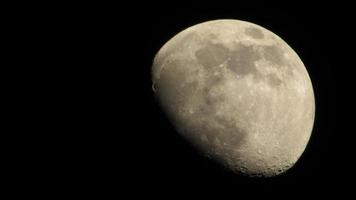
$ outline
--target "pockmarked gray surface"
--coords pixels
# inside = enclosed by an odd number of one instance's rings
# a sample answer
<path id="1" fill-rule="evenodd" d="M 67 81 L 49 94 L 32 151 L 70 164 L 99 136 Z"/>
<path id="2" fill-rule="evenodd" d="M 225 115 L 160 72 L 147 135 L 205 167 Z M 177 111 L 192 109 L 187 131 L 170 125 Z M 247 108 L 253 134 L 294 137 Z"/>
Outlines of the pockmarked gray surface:
<path id="1" fill-rule="evenodd" d="M 164 45 L 155 56 L 152 68 L 152 75 L 153 89 L 162 108 L 178 131 L 201 152 L 219 162 L 234 172 L 252 176 L 273 176 L 283 173 L 294 165 L 305 150 L 311 134 L 314 121 L 315 109 L 315 104 L 312 84 L 307 71 L 301 60 L 291 47 L 279 37 L 265 28 L 248 22 L 237 20 L 215 20 L 199 24 L 186 29 L 175 36 Z"/>

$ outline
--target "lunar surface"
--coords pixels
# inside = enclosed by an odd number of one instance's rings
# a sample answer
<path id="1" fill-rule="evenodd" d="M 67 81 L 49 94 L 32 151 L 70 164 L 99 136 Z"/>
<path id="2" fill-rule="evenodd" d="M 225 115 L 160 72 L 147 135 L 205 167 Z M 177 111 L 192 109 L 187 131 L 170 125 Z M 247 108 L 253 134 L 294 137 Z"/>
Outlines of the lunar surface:
<path id="1" fill-rule="evenodd" d="M 202 153 L 220 163 L 236 173 L 252 176 L 262 176 L 269 177 L 283 173 L 294 165 L 305 150 L 311 134 L 314 121 L 315 105 L 312 85 L 307 70 L 298 55 L 280 37 L 266 29 L 253 23 L 237 20 L 216 20 L 206 22 L 190 27 L 179 33 L 167 42 L 156 55 L 152 67 L 152 86 L 159 103 L 166 114 L 179 133 Z"/>

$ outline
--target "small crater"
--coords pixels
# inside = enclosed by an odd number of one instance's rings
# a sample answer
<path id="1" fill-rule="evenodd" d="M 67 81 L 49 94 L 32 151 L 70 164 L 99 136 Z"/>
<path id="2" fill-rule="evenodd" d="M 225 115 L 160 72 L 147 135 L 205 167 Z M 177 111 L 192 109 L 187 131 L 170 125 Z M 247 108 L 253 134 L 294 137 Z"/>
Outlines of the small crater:
<path id="1" fill-rule="evenodd" d="M 227 65 L 228 68 L 237 74 L 241 76 L 248 75 L 246 74 L 251 74 L 256 75 L 258 72 L 255 65 L 255 61 L 259 60 L 260 56 L 258 52 L 252 47 L 254 46 L 248 46 L 241 44 L 239 44 L 236 48 L 236 50 L 232 52 L 231 57 L 228 62 Z"/>
<path id="2" fill-rule="evenodd" d="M 251 37 L 256 39 L 260 39 L 264 38 L 264 35 L 261 30 L 258 29 L 253 27 L 249 27 L 245 29 L 245 34 Z"/>
<path id="3" fill-rule="evenodd" d="M 157 83 L 155 82 L 152 83 L 152 88 L 153 92 L 157 92 L 158 88 Z"/>
<path id="4" fill-rule="evenodd" d="M 210 68 L 218 65 L 222 63 L 228 58 L 229 54 L 229 50 L 221 44 L 216 44 L 208 43 L 206 46 L 196 51 L 195 55 L 199 63 L 208 68 Z"/>

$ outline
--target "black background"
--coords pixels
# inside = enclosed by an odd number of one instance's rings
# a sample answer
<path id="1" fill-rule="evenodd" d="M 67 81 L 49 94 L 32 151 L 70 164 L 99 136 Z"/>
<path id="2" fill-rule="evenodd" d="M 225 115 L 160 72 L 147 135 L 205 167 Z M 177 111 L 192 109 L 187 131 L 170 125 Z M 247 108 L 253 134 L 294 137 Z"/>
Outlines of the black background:
<path id="1" fill-rule="evenodd" d="M 105 14 L 98 23 L 104 32 L 99 35 L 103 37 L 103 54 L 104 62 L 100 61 L 98 66 L 91 64 L 92 70 L 101 72 L 92 78 L 100 76 L 97 80 L 100 86 L 97 90 L 101 96 L 93 97 L 103 103 L 103 123 L 106 129 L 98 128 L 99 132 L 91 136 L 100 138 L 98 159 L 103 163 L 101 167 L 108 166 L 104 177 L 98 177 L 111 186 L 111 180 L 117 180 L 123 184 L 123 190 L 133 195 L 148 194 L 186 194 L 193 192 L 203 196 L 209 196 L 214 193 L 231 194 L 236 197 L 245 195 L 286 194 L 314 193 L 319 194 L 345 194 L 350 190 L 353 173 L 352 137 L 353 131 L 349 128 L 352 123 L 351 107 L 353 90 L 352 75 L 352 51 L 353 35 L 351 14 L 346 6 L 334 5 L 312 8 L 308 4 L 297 7 L 293 4 L 280 7 L 262 5 L 257 8 L 253 6 L 242 6 L 237 3 L 226 6 L 184 6 L 168 5 L 151 5 L 147 7 L 135 8 L 119 15 L 115 14 Z M 217 164 L 200 156 L 190 145 L 181 138 L 164 116 L 155 101 L 151 87 L 150 68 L 154 57 L 161 46 L 177 33 L 190 26 L 212 19 L 240 19 L 261 25 L 283 38 L 299 55 L 307 68 L 313 84 L 316 101 L 316 114 L 313 132 L 305 152 L 293 168 L 280 176 L 272 178 L 249 178 L 236 175 L 224 169 Z"/>
<path id="2" fill-rule="evenodd" d="M 320 195 L 331 194 L 345 195 L 350 192 L 354 175 L 353 124 L 353 94 L 354 42 L 355 38 L 352 6 L 339 3 L 335 5 L 287 2 L 275 5 L 253 2 L 249 6 L 237 1 L 233 3 L 214 2 L 197 5 L 182 2 L 150 3 L 100 5 L 87 3 L 78 5 L 50 5 L 41 12 L 29 12 L 34 18 L 25 17 L 20 19 L 30 24 L 22 32 L 27 32 L 26 38 L 32 42 L 27 52 L 34 51 L 31 47 L 41 48 L 39 63 L 44 68 L 34 72 L 45 80 L 37 81 L 43 98 L 33 100 L 39 105 L 34 107 L 35 114 L 42 105 L 44 111 L 38 114 L 42 117 L 30 126 L 42 127 L 33 130 L 42 134 L 27 135 L 23 141 L 34 141 L 24 154 L 30 158 L 19 168 L 31 176 L 24 185 L 32 185 L 35 180 L 42 183 L 36 189 L 49 191 L 52 195 L 73 192 L 79 195 L 140 196 L 149 197 L 156 195 L 169 199 L 178 195 L 197 194 L 203 198 L 216 194 L 223 195 L 228 194 L 233 198 L 283 194 L 291 196 L 310 193 Z M 306 150 L 295 166 L 284 174 L 271 178 L 248 178 L 231 173 L 212 161 L 201 156 L 186 142 L 178 134 L 161 111 L 153 96 L 150 73 L 153 58 L 163 44 L 179 32 L 192 25 L 213 19 L 237 19 L 251 22 L 264 27 L 277 34 L 293 48 L 305 64 L 313 84 L 316 102 L 316 112 L 314 129 Z"/>
<path id="3" fill-rule="evenodd" d="M 172 5 L 168 10 L 158 7 L 143 14 L 135 22 L 133 37 L 139 41 L 131 51 L 129 57 L 134 62 L 128 61 L 131 74 L 125 78 L 127 90 L 136 87 L 129 96 L 131 108 L 137 108 L 132 114 L 133 120 L 126 132 L 129 138 L 123 146 L 130 161 L 126 162 L 132 174 L 129 178 L 133 187 L 160 194 L 163 190 L 173 194 L 191 191 L 208 196 L 212 193 L 235 193 L 236 197 L 245 194 L 272 194 L 276 193 L 295 194 L 309 192 L 317 194 L 343 193 L 348 190 L 353 172 L 351 165 L 353 158 L 349 144 L 352 132 L 347 126 L 349 118 L 347 113 L 350 108 L 347 101 L 351 101 L 352 85 L 347 78 L 352 71 L 348 55 L 352 40 L 352 28 L 347 28 L 350 19 L 345 8 L 330 8 L 307 9 L 307 5 L 293 10 L 291 5 L 286 8 L 270 8 L 264 7 L 244 9 L 237 5 L 232 4 L 224 8 L 203 7 L 191 8 L 178 8 Z M 198 23 L 215 19 L 238 19 L 256 23 L 270 30 L 280 36 L 296 51 L 303 61 L 310 75 L 314 87 L 316 102 L 316 114 L 314 127 L 311 139 L 303 155 L 293 168 L 281 176 L 265 179 L 241 177 L 223 169 L 221 166 L 198 155 L 189 144 L 182 140 L 162 113 L 154 100 L 150 79 L 150 68 L 154 56 L 162 45 L 181 30 Z"/>

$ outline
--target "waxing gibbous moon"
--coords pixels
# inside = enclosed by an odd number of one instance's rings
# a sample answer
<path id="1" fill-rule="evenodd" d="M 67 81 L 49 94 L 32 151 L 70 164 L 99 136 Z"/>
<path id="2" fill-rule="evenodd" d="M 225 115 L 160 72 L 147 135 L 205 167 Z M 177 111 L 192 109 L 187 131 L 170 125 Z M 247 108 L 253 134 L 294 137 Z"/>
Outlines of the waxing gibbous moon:
<path id="1" fill-rule="evenodd" d="M 274 176 L 284 172 L 294 165 L 305 149 L 309 140 L 314 122 L 315 106 L 312 84 L 307 71 L 301 60 L 289 45 L 274 33 L 256 24 L 238 20 L 215 20 L 198 24 L 188 28 L 179 33 L 167 42 L 156 55 L 152 67 L 152 75 L 153 89 L 163 110 L 179 133 L 202 153 L 219 162 L 234 172 L 252 176 Z"/>

